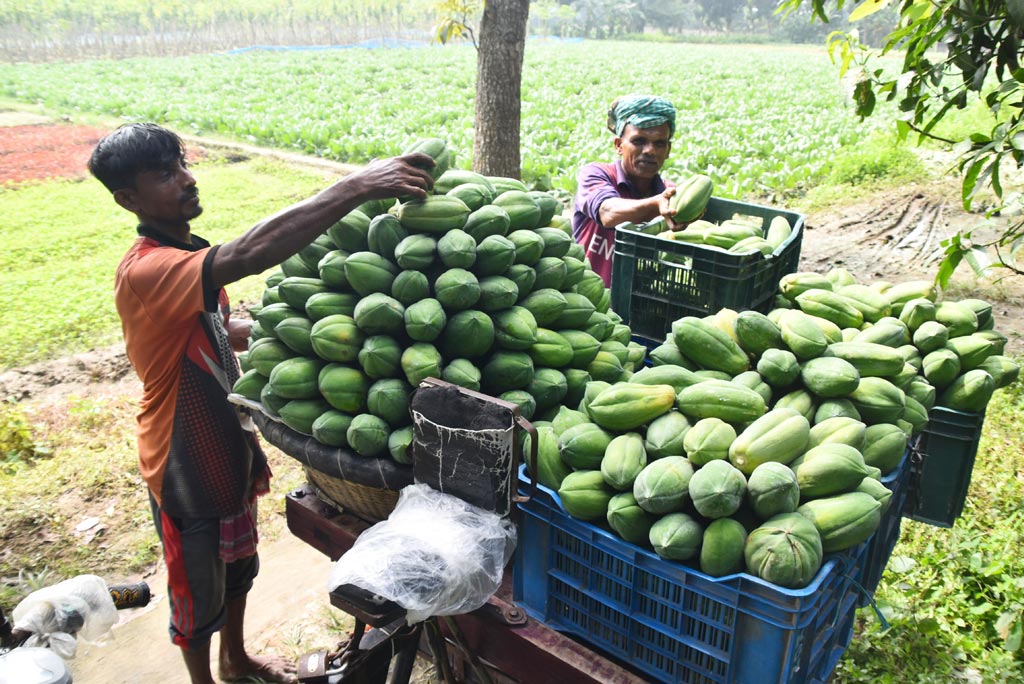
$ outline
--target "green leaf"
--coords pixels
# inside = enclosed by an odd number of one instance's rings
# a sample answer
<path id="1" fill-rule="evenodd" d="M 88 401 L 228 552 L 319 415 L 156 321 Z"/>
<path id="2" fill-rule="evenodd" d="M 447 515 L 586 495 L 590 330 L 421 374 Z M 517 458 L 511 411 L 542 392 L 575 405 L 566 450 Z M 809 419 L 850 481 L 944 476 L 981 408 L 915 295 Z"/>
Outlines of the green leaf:
<path id="1" fill-rule="evenodd" d="M 909 572 L 917 567 L 917 561 L 913 558 L 907 556 L 897 555 L 890 556 L 890 559 L 887 568 L 888 570 L 897 574 L 903 574 Z"/>
<path id="2" fill-rule="evenodd" d="M 987 613 L 995 609 L 995 606 L 986 601 L 970 606 L 969 611 L 971 615 L 979 616 Z"/>
<path id="3" fill-rule="evenodd" d="M 968 153 L 972 147 L 969 140 L 964 139 L 955 144 L 952 149 L 953 153 L 958 156 L 962 156 Z"/>
<path id="4" fill-rule="evenodd" d="M 855 55 L 850 35 L 842 31 L 831 31 L 826 38 L 826 45 L 830 59 L 834 65 L 836 61 L 835 53 L 838 49 L 840 59 L 839 75 L 841 79 L 847 72 L 853 60 Z"/>
<path id="5" fill-rule="evenodd" d="M 854 98 L 856 105 L 856 114 L 862 118 L 870 116 L 874 109 L 876 99 L 874 93 L 871 88 L 871 83 L 867 80 L 861 80 L 855 85 Z"/>
<path id="6" fill-rule="evenodd" d="M 1009 80 L 1002 83 L 993 93 L 1005 95 L 1012 93 L 1019 89 L 1020 85 L 1016 80 Z"/>
<path id="7" fill-rule="evenodd" d="M 981 278 L 988 278 L 991 274 L 992 260 L 985 251 L 979 248 L 971 248 L 970 250 L 963 252 L 964 258 L 974 271 L 976 277 Z"/>
<path id="8" fill-rule="evenodd" d="M 900 141 L 905 141 L 913 129 L 911 127 L 910 123 L 901 119 L 896 121 L 897 131 L 897 136 Z"/>
<path id="9" fill-rule="evenodd" d="M 973 196 L 975 192 L 976 188 L 977 179 L 983 167 L 984 163 L 984 159 L 977 159 L 968 169 L 964 176 L 962 184 L 962 203 L 965 210 L 970 211 Z"/>
<path id="10" fill-rule="evenodd" d="M 1004 642 L 1004 648 L 1009 651 L 1016 652 L 1021 650 L 1022 642 L 1024 639 L 1024 626 L 1018 618 L 1009 632 Z"/>
<path id="11" fill-rule="evenodd" d="M 1011 259 L 1016 260 L 1017 255 L 1021 250 L 1024 245 L 1024 237 L 1018 237 L 1010 243 L 1010 252 L 1009 252 Z"/>
<path id="12" fill-rule="evenodd" d="M 991 577 L 1000 575 L 1004 573 L 1006 568 L 1005 562 L 1001 561 L 995 561 L 986 566 L 982 571 L 982 575 L 986 577 Z"/>
<path id="13" fill-rule="evenodd" d="M 1008 124 L 1004 122 L 997 125 L 993 130 L 992 139 L 994 142 L 1001 143 L 1005 140 L 1007 132 L 1007 128 Z"/>
<path id="14" fill-rule="evenodd" d="M 904 19 L 911 23 L 915 23 L 931 15 L 934 10 L 931 0 L 915 0 L 910 7 L 902 10 Z"/>
<path id="15" fill-rule="evenodd" d="M 1008 611 L 1001 613 L 994 626 L 998 634 L 1004 641 L 1004 648 L 1009 651 L 1014 652 L 1020 650 L 1022 643 L 1022 631 L 1021 610 L 1015 611 Z"/>
<path id="16" fill-rule="evenodd" d="M 948 110 L 954 106 L 954 102 L 951 100 L 946 102 L 935 114 L 931 115 L 924 129 L 926 133 L 930 132 L 942 119 Z M 919 110 L 914 113 L 917 115 L 917 121 L 923 120 L 925 115 L 926 110 L 929 105 L 929 99 L 926 97 L 922 97 Z M 970 140 L 965 140 L 964 142 L 970 145 Z"/>
<path id="17" fill-rule="evenodd" d="M 849 21 L 853 22 L 858 21 L 885 8 L 889 4 L 887 0 L 867 0 L 860 5 L 849 15 Z"/>
<path id="18" fill-rule="evenodd" d="M 941 289 L 946 289 L 950 278 L 964 256 L 962 251 L 956 251 L 950 254 L 948 252 L 940 264 L 936 277 L 936 281 Z"/>
<path id="19" fill-rule="evenodd" d="M 919 630 L 923 634 L 934 634 L 941 630 L 938 620 L 933 617 L 929 617 L 918 621 L 917 625 Z"/>

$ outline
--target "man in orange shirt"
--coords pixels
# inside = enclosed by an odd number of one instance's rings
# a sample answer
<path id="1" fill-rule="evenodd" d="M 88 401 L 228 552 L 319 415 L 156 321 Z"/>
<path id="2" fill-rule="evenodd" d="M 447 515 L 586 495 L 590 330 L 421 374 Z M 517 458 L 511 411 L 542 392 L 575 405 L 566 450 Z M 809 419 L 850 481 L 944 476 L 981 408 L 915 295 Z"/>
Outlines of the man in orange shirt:
<path id="1" fill-rule="evenodd" d="M 89 162 L 90 171 L 112 194 L 117 204 L 138 217 L 138 236 L 116 270 L 115 296 L 128 356 L 144 386 L 137 431 L 141 473 L 148 486 L 155 521 L 167 564 L 171 638 L 181 649 L 193 684 L 214 684 L 210 663 L 210 638 L 220 630 L 219 676 L 226 680 L 258 677 L 268 681 L 295 682 L 294 666 L 278 658 L 251 656 L 245 651 L 243 627 L 246 597 L 258 570 L 255 498 L 269 490 L 270 471 L 248 418 L 225 399 L 240 371 L 233 351 L 245 349 L 250 322 L 231 319 L 224 285 L 275 266 L 296 253 L 364 201 L 395 197 L 425 197 L 431 185 L 432 158 L 418 153 L 376 162 L 264 220 L 234 240 L 214 246 L 191 232 L 191 222 L 203 212 L 194 177 L 186 165 L 184 144 L 176 134 L 154 124 L 126 124 L 98 142 Z"/>

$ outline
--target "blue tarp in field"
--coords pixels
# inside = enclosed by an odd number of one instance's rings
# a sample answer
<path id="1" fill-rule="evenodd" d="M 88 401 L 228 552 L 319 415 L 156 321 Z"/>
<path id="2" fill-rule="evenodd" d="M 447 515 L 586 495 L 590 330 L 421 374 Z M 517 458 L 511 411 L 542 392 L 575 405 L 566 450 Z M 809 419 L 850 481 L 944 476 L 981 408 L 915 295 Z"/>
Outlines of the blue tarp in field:
<path id="1" fill-rule="evenodd" d="M 415 48 L 437 46 L 434 41 L 427 39 L 377 38 L 348 44 L 301 46 L 273 45 L 257 45 L 227 50 L 224 54 L 232 55 L 255 51 L 316 51 L 337 50 L 357 48 L 372 49 Z M 560 42 L 582 42 L 583 38 L 567 38 L 530 36 L 529 41 Z"/>
<path id="2" fill-rule="evenodd" d="M 350 44 L 311 46 L 296 46 L 262 45 L 249 46 L 225 51 L 225 54 L 238 54 L 257 50 L 268 51 L 314 51 L 335 50 L 355 48 L 373 49 L 384 48 L 407 48 L 426 47 L 430 45 L 430 41 L 424 40 L 400 39 L 370 39 Z"/>

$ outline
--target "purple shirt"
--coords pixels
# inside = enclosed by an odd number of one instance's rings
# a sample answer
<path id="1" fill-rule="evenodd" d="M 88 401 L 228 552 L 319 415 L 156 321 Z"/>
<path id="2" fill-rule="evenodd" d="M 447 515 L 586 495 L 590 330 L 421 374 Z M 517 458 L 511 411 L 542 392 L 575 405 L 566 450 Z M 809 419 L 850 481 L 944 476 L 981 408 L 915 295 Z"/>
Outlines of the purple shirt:
<path id="1" fill-rule="evenodd" d="M 611 163 L 593 162 L 582 167 L 577 176 L 578 187 L 574 202 L 572 225 L 573 239 L 584 246 L 587 257 L 594 271 L 602 277 L 606 286 L 610 286 L 614 243 L 614 227 L 605 227 L 600 224 L 599 211 L 601 206 L 608 198 L 642 199 L 662 193 L 667 187 L 659 174 L 652 179 L 651 193 L 643 195 L 627 177 L 620 160 Z"/>

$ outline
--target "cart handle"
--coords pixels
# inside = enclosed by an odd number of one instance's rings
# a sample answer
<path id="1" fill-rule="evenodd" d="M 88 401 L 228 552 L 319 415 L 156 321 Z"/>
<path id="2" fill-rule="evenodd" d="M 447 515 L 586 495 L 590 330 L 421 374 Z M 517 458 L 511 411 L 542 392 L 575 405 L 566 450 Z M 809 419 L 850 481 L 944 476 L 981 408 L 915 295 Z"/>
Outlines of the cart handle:
<path id="1" fill-rule="evenodd" d="M 536 481 L 538 450 L 539 447 L 537 430 L 531 422 L 515 411 L 514 416 L 515 423 L 520 427 L 527 431 L 530 436 L 530 449 L 528 465 L 529 470 L 532 475 L 529 481 L 529 494 L 525 496 L 517 493 L 513 496 L 513 501 L 517 503 L 524 503 L 530 501 L 536 491 Z M 515 472 L 512 477 L 516 477 Z"/>

